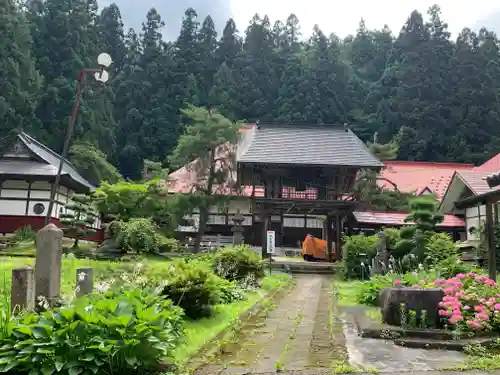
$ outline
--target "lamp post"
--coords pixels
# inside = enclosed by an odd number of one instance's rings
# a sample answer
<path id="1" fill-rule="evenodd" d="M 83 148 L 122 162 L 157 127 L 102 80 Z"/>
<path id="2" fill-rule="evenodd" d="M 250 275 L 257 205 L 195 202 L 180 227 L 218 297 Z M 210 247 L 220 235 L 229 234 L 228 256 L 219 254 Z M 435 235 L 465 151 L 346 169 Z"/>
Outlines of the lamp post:
<path id="1" fill-rule="evenodd" d="M 60 180 L 64 165 L 67 156 L 76 118 L 81 100 L 82 91 L 85 84 L 85 74 L 92 73 L 95 79 L 100 82 L 104 83 L 109 79 L 109 75 L 105 68 L 108 68 L 112 62 L 110 55 L 106 53 L 102 53 L 97 57 L 97 62 L 100 68 L 84 68 L 79 71 L 77 78 L 77 87 L 75 99 L 70 119 L 68 125 L 65 141 L 62 153 L 60 156 L 60 160 L 58 169 L 54 183 L 51 188 L 49 204 L 48 210 L 45 219 L 45 225 L 49 225 L 52 215 L 52 211 L 54 206 L 56 194 L 59 189 Z"/>

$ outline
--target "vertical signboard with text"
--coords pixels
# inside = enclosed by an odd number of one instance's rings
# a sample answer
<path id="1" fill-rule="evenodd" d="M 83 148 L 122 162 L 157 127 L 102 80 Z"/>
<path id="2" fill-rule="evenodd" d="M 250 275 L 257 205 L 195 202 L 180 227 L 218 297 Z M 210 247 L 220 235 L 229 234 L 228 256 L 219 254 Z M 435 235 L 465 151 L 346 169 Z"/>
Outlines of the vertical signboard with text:
<path id="1" fill-rule="evenodd" d="M 274 254 L 275 252 L 275 231 L 267 231 L 267 247 L 266 247 L 268 255 L 269 254 Z"/>

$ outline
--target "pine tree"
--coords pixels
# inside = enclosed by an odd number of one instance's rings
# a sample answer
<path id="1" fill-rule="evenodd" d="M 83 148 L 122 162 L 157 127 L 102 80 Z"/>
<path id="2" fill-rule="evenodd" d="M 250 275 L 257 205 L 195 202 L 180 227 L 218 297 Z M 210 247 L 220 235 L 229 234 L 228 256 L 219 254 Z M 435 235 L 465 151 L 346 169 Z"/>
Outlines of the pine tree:
<path id="1" fill-rule="evenodd" d="M 185 128 L 185 132 L 181 136 L 178 144 L 170 158 L 173 165 L 179 167 L 188 165 L 189 171 L 195 175 L 191 190 L 196 200 L 200 218 L 198 231 L 195 243 L 195 250 L 199 252 L 201 240 L 207 225 L 209 210 L 220 199 L 221 191 L 231 187 L 231 179 L 235 157 L 233 145 L 237 143 L 239 124 L 229 120 L 214 110 L 192 106 L 182 111 L 189 121 Z"/>
<path id="2" fill-rule="evenodd" d="M 92 206 L 92 200 L 90 196 L 85 195 L 83 196 L 73 196 L 72 201 L 65 206 L 66 213 L 60 215 L 61 219 L 61 223 L 66 226 L 62 229 L 66 235 L 74 238 L 73 248 L 77 248 L 81 239 L 89 236 L 95 233 L 95 231 L 92 227 L 96 219 L 95 209 Z"/>
<path id="3" fill-rule="evenodd" d="M 413 222 L 413 224 L 405 226 L 400 233 L 401 240 L 396 243 L 396 252 L 401 256 L 412 253 L 419 261 L 423 261 L 425 254 L 427 241 L 434 230 L 436 225 L 442 222 L 444 218 L 442 214 L 438 210 L 438 203 L 434 199 L 427 197 L 417 197 L 410 200 L 410 209 L 411 213 L 405 218 L 405 222 Z"/>

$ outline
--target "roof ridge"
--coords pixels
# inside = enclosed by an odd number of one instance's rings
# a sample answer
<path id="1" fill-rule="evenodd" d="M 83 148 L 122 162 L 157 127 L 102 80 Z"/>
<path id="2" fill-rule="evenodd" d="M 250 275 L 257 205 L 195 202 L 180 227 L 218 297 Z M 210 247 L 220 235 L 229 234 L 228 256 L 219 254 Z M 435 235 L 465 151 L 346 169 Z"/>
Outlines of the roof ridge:
<path id="1" fill-rule="evenodd" d="M 342 129 L 346 128 L 344 124 L 322 124 L 300 123 L 290 123 L 270 122 L 266 122 L 260 123 L 260 122 L 255 124 L 255 126 L 260 127 L 294 127 L 298 128 L 311 127 L 335 127 L 342 128 Z M 347 129 L 349 129 L 348 126 Z"/>
<path id="2" fill-rule="evenodd" d="M 21 132 L 19 135 L 22 141 L 27 141 L 33 143 L 37 146 L 43 149 L 51 154 L 59 160 L 64 159 L 65 163 L 76 169 L 72 163 L 66 158 L 63 158 L 62 156 L 31 136 L 24 132 Z"/>

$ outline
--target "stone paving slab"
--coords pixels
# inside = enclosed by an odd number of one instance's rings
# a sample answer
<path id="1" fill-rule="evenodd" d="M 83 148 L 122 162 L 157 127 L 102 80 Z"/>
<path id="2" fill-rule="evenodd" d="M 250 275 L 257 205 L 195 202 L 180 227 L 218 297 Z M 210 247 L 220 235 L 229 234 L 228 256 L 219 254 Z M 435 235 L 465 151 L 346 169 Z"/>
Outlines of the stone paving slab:
<path id="1" fill-rule="evenodd" d="M 235 375 L 251 373 L 264 373 L 269 372 L 276 373 L 277 368 L 301 370 L 308 367 L 312 367 L 310 349 L 314 337 L 318 335 L 318 309 L 322 311 L 327 310 L 329 302 L 328 298 L 331 287 L 331 276 L 319 275 L 296 275 L 296 286 L 285 296 L 280 300 L 276 308 L 260 323 L 254 323 L 253 329 L 245 334 L 237 345 L 228 348 L 217 360 L 220 375 Z M 198 375 L 212 374 L 218 371 L 213 367 L 207 367 L 197 370 Z M 329 314 L 323 314 L 319 327 L 323 331 L 329 320 Z M 331 342 L 328 335 L 327 343 Z"/>
<path id="2" fill-rule="evenodd" d="M 430 371 L 453 367 L 464 362 L 466 358 L 465 354 L 457 351 L 441 350 L 432 350 L 408 348 L 395 345 L 392 340 L 365 338 L 360 337 L 348 309 L 346 309 L 343 316 L 344 324 L 344 333 L 346 340 L 346 347 L 348 352 L 350 364 L 361 368 L 375 368 L 382 372 L 428 371 Z"/>
<path id="3" fill-rule="evenodd" d="M 500 371 L 493 371 L 489 372 L 476 370 L 471 370 L 469 371 L 411 371 L 381 372 L 376 375 L 396 375 L 400 374 L 407 375 L 500 375 Z M 318 370 L 289 371 L 278 373 L 281 375 L 332 375 L 331 370 L 322 369 Z M 252 374 L 253 375 L 267 375 L 276 374 L 276 372 L 266 372 L 268 373 Z M 373 373 L 357 373 L 357 375 L 373 375 Z M 244 375 L 242 372 L 236 375 Z"/>

